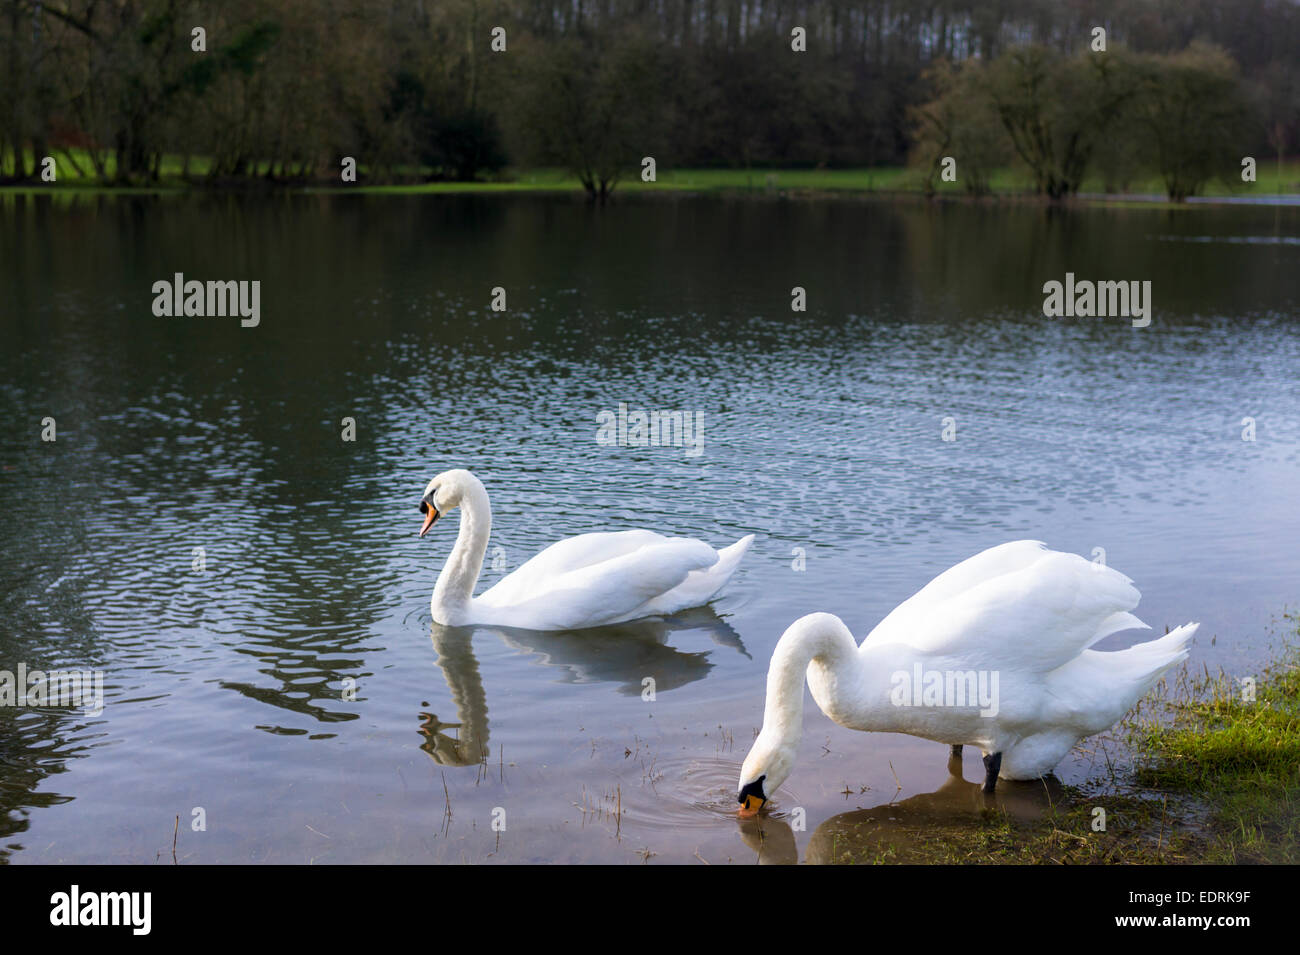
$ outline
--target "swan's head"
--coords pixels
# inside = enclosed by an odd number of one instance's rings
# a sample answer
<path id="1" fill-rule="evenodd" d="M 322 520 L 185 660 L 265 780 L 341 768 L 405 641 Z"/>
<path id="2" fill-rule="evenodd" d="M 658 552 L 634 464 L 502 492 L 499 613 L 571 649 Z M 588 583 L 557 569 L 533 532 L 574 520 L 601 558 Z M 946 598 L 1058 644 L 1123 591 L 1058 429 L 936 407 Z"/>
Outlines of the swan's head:
<path id="1" fill-rule="evenodd" d="M 461 469 L 454 469 L 439 474 L 430 481 L 419 504 L 419 511 L 426 516 L 419 534 L 422 538 L 438 519 L 452 509 L 460 505 L 466 495 L 475 491 L 483 491 L 483 486 L 471 472 Z"/>
<path id="2" fill-rule="evenodd" d="M 753 815 L 770 799 L 772 794 L 789 776 L 795 761 L 795 748 L 783 742 L 766 727 L 760 733 L 744 761 L 740 775 L 737 799 L 741 806 L 741 814 Z"/>

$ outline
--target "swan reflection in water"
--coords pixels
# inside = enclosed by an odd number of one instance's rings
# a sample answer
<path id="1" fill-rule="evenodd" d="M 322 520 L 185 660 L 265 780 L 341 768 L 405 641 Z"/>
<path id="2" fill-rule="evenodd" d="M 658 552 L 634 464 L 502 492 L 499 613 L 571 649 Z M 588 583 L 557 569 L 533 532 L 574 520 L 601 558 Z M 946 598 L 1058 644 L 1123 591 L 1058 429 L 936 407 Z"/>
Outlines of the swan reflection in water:
<path id="1" fill-rule="evenodd" d="M 994 794 L 985 793 L 981 783 L 968 781 L 961 776 L 961 759 L 949 759 L 949 776 L 937 791 L 915 795 L 901 801 L 838 814 L 821 823 L 809 838 L 804 860 L 810 864 L 870 863 L 878 860 L 909 862 L 912 850 L 944 837 L 944 829 L 969 828 L 987 810 L 1001 811 L 1016 821 L 1031 821 L 1042 817 L 1061 796 L 1061 783 L 1054 775 L 1030 782 L 1003 782 Z M 784 817 L 762 814 L 738 820 L 742 841 L 755 852 L 758 864 L 799 864 L 796 835 Z"/>
<path id="2" fill-rule="evenodd" d="M 656 693 L 665 692 L 704 678 L 712 667 L 707 651 L 688 653 L 670 645 L 705 633 L 716 646 L 731 648 L 749 658 L 739 634 L 710 608 L 704 606 L 663 618 L 653 618 L 579 631 L 542 632 L 489 627 L 451 627 L 433 623 L 432 643 L 451 694 L 458 722 L 442 722 L 436 714 L 421 711 L 419 732 L 424 738 L 420 748 L 443 766 L 471 766 L 484 764 L 490 752 L 487 698 L 472 644 L 474 636 L 491 634 L 522 653 L 534 655 L 540 665 L 560 670 L 557 682 L 575 684 L 608 682 L 618 684 L 617 691 L 625 695 L 641 695 L 645 677 L 653 677 Z"/>

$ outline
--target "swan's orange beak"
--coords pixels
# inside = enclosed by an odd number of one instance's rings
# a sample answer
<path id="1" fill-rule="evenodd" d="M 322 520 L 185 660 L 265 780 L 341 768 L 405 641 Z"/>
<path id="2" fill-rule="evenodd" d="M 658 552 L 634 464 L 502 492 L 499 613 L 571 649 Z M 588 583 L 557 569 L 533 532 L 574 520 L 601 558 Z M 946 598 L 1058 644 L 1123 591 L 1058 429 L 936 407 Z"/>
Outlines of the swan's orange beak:
<path id="1" fill-rule="evenodd" d="M 418 535 L 422 538 L 439 518 L 440 514 L 437 509 L 423 502 L 422 501 L 420 508 L 426 515 L 421 529 Z"/>
<path id="2" fill-rule="evenodd" d="M 741 805 L 739 812 L 742 817 L 753 817 L 768 800 L 763 789 L 763 785 L 766 779 L 766 773 L 741 787 L 737 795 L 737 800 Z"/>

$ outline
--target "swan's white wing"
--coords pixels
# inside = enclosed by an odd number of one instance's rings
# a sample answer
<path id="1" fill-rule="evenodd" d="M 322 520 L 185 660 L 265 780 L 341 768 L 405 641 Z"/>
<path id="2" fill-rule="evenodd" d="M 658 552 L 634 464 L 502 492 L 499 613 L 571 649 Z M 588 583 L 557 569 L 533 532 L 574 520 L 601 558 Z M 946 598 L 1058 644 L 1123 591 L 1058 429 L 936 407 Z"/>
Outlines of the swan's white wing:
<path id="1" fill-rule="evenodd" d="M 963 669 L 1010 669 L 1044 674 L 1071 660 L 1100 639 L 1119 630 L 1146 626 L 1127 612 L 1137 606 L 1140 595 L 1127 576 L 1076 555 L 1043 550 L 1038 561 L 1016 570 L 988 579 L 932 607 L 901 640 L 923 653 L 960 659 Z"/>
<path id="2" fill-rule="evenodd" d="M 670 540 L 663 535 L 647 530 L 631 530 L 619 532 L 590 533 L 564 539 L 547 547 L 513 571 L 476 599 L 485 605 L 502 606 L 519 603 L 537 596 L 544 590 L 551 588 L 560 576 L 574 570 L 604 562 Z"/>
<path id="3" fill-rule="evenodd" d="M 1023 540 L 1002 544 L 985 550 L 953 566 L 936 577 L 922 589 L 895 608 L 865 638 L 879 642 L 908 641 L 909 637 L 934 610 L 950 599 L 986 581 L 1026 567 L 1038 561 L 1047 553 L 1046 545 L 1039 541 Z"/>
<path id="4" fill-rule="evenodd" d="M 539 576 L 532 579 L 530 596 L 500 604 L 486 599 L 495 594 L 496 587 L 475 602 L 484 607 L 498 606 L 508 612 L 508 619 L 533 629 L 574 629 L 630 619 L 648 602 L 680 585 L 691 572 L 712 566 L 718 559 L 718 552 L 701 541 L 685 538 L 663 538 L 658 542 L 605 560 L 579 567 L 556 575 Z"/>

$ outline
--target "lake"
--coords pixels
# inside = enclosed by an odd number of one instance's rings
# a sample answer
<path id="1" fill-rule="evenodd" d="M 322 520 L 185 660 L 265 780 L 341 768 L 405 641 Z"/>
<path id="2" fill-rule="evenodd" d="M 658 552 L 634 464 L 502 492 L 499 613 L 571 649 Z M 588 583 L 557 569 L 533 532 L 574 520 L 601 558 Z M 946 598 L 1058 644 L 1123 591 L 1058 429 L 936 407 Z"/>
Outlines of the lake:
<path id="1" fill-rule="evenodd" d="M 157 862 L 189 863 L 814 861 L 846 812 L 875 814 L 885 848 L 893 820 L 966 812 L 983 770 L 969 749 L 961 784 L 937 742 L 840 729 L 808 702 L 801 755 L 769 821 L 738 822 L 734 795 L 740 764 L 761 722 L 767 659 L 786 625 L 814 609 L 838 613 L 858 637 L 939 571 L 992 544 L 1028 537 L 1108 563 L 1132 577 L 1144 596 L 1136 614 L 1156 629 L 1201 620 L 1190 666 L 1249 676 L 1263 664 L 1300 578 L 1300 207 L 1194 207 L 1189 209 L 834 199 L 625 198 L 600 209 L 568 197 L 309 195 L 0 197 L 0 502 L 0 668 L 102 670 L 103 710 L 0 706 L 0 862 Z M 636 526 L 724 545 L 752 532 L 757 541 L 717 603 L 673 618 L 572 633 L 440 628 L 430 621 L 429 594 L 455 536 L 455 513 L 420 540 L 417 505 L 430 477 L 453 466 L 473 469 L 489 490 L 495 519 L 482 588 L 561 536 Z M 1151 320 L 1043 317 L 1044 284 L 1067 277 L 1151 282 Z M 179 273 L 191 279 L 260 281 L 260 319 L 155 316 L 153 284 Z M 597 440 L 598 419 L 620 408 L 688 413 L 702 424 L 699 447 L 608 445 Z M 1066 783 L 1095 772 L 1087 740 L 1057 771 Z M 1104 641 L 1116 649 L 1148 635 L 1129 632 Z"/>

